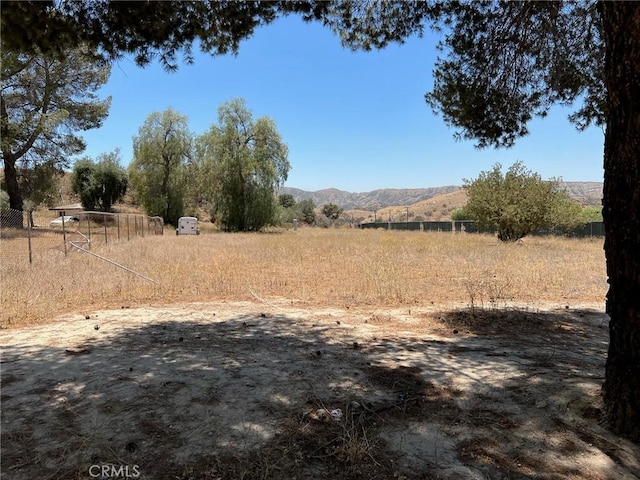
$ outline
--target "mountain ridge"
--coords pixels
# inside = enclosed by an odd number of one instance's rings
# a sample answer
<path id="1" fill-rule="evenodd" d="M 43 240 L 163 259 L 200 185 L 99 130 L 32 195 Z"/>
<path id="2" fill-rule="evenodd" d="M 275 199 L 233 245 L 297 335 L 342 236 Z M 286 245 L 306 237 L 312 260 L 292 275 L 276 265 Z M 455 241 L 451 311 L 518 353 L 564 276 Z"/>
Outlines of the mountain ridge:
<path id="1" fill-rule="evenodd" d="M 461 190 L 462 186 L 448 186 L 406 189 L 378 189 L 367 192 L 351 192 L 340 190 L 336 188 L 328 188 L 315 191 L 308 191 L 292 187 L 281 187 L 279 194 L 291 194 L 297 202 L 310 199 L 318 206 L 333 203 L 346 210 L 365 210 L 374 211 L 387 207 L 412 205 L 440 195 L 446 194 Z M 560 182 L 560 186 L 565 189 L 569 195 L 583 205 L 601 205 L 603 182 Z"/>

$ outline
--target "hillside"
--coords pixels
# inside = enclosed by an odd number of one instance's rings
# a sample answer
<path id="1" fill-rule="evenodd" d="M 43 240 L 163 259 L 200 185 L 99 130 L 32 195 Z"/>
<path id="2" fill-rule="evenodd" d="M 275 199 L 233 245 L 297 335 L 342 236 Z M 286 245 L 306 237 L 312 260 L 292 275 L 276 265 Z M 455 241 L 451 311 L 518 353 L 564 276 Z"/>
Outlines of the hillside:
<path id="1" fill-rule="evenodd" d="M 588 206 L 600 206 L 602 201 L 603 187 L 603 182 L 560 182 L 560 185 L 565 188 L 569 196 L 573 198 L 583 205 Z"/>
<path id="2" fill-rule="evenodd" d="M 467 200 L 466 194 L 459 185 L 418 189 L 383 189 L 360 193 L 355 193 L 343 191 L 333 188 L 311 192 L 289 187 L 283 187 L 280 192 L 293 195 L 296 201 L 312 199 L 318 207 L 330 203 L 336 204 L 344 209 L 346 216 L 355 220 L 365 222 L 371 222 L 376 220 L 393 221 L 432 221 L 449 220 L 451 212 L 465 205 Z M 561 182 L 561 187 L 565 189 L 569 195 L 583 205 L 601 205 L 603 183 L 599 182 Z"/>
<path id="3" fill-rule="evenodd" d="M 445 186 L 417 189 L 381 189 L 368 192 L 358 193 L 348 192 L 332 188 L 312 192 L 284 186 L 280 191 L 281 194 L 291 194 L 297 201 L 311 199 L 318 207 L 331 202 L 346 210 L 365 210 L 371 212 L 393 205 L 410 205 L 439 195 L 461 190 L 460 186 Z"/>
<path id="4" fill-rule="evenodd" d="M 439 221 L 450 220 L 452 211 L 462 207 L 467 201 L 466 193 L 461 189 L 456 191 L 435 196 L 431 198 L 410 205 L 390 206 L 373 211 L 359 209 L 345 210 L 345 216 L 350 219 L 364 223 L 378 221 L 392 222 L 417 221 Z"/>
<path id="5" fill-rule="evenodd" d="M 376 213 L 377 220 L 381 220 L 394 222 L 411 221 L 442 221 L 451 219 L 451 213 L 455 210 L 465 205 L 467 201 L 467 196 L 465 190 L 457 190 L 457 191 L 433 197 L 411 205 L 401 206 L 392 206 L 383 208 Z"/>
<path id="6" fill-rule="evenodd" d="M 280 194 L 292 194 L 296 201 L 311 199 L 318 207 L 331 202 L 346 210 L 359 210 L 371 212 L 377 211 L 386 207 L 393 207 L 404 208 L 428 200 L 437 196 L 461 191 L 461 186 L 444 186 L 416 189 L 380 189 L 368 192 L 353 193 L 332 188 L 315 191 L 307 191 L 290 187 L 284 187 L 280 190 Z M 603 182 L 561 182 L 561 186 L 566 189 L 569 195 L 584 205 L 601 205 Z"/>

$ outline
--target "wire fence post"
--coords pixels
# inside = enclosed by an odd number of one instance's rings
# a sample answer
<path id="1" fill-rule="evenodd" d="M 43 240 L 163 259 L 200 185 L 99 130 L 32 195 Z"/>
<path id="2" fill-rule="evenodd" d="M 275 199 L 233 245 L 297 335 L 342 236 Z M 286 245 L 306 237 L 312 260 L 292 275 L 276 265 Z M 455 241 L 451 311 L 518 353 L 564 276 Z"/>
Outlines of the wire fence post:
<path id="1" fill-rule="evenodd" d="M 120 216 L 118 215 L 116 216 L 117 228 L 117 237 L 118 243 L 120 240 L 120 222 L 119 220 Z"/>
<path id="2" fill-rule="evenodd" d="M 27 227 L 28 235 L 28 247 L 29 259 L 29 263 L 32 264 L 32 250 L 31 233 L 32 229 L 30 220 L 29 222 L 28 220 L 28 229 Z"/>
<path id="3" fill-rule="evenodd" d="M 134 216 L 134 234 L 136 237 L 138 233 L 137 230 L 137 216 Z"/>
<path id="4" fill-rule="evenodd" d="M 127 239 L 129 242 L 130 238 L 130 233 L 129 220 L 129 216 L 127 213 L 126 218 L 127 235 Z"/>
<path id="5" fill-rule="evenodd" d="M 89 243 L 88 244 L 90 250 L 91 244 L 91 222 L 90 215 L 87 215 L 88 236 Z"/>
<path id="6" fill-rule="evenodd" d="M 107 215 L 103 214 L 103 222 L 104 232 L 105 246 L 108 242 L 107 231 L 107 223 L 106 216 Z"/>
<path id="7" fill-rule="evenodd" d="M 66 234 L 65 215 L 66 212 L 63 211 L 62 220 L 63 241 L 64 249 L 64 253 L 66 257 L 67 255 L 67 249 Z"/>

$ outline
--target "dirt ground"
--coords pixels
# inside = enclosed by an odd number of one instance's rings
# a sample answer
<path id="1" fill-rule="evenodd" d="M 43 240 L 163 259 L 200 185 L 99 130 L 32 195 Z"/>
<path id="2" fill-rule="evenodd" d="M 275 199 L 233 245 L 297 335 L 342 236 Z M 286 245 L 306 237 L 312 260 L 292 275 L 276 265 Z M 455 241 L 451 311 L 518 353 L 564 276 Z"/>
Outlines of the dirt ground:
<path id="1" fill-rule="evenodd" d="M 0 331 L 2 402 L 2 480 L 119 478 L 174 479 L 632 479 L 640 479 L 640 447 L 612 435 L 599 424 L 601 396 L 608 337 L 608 320 L 600 305 L 537 305 L 473 311 L 463 308 L 344 309 L 300 307 L 286 300 L 260 303 L 205 303 L 91 312 L 79 312 L 42 327 Z"/>

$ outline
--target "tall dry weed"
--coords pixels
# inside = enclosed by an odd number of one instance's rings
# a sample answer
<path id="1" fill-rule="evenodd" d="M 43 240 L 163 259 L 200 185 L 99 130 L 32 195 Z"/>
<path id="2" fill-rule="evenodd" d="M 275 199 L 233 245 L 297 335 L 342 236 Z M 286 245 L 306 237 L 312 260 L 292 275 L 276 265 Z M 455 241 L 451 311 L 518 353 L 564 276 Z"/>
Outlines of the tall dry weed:
<path id="1" fill-rule="evenodd" d="M 605 262 L 601 239 L 527 238 L 522 244 L 502 244 L 491 236 L 468 234 L 304 228 L 297 231 L 265 234 L 209 234 L 197 236 L 154 236 L 95 247 L 93 252 L 151 279 L 154 283 L 85 253 L 74 252 L 65 257 L 61 251 L 37 259 L 33 265 L 12 262 L 9 268 L 2 267 L 2 327 L 9 327 L 48 322 L 64 312 L 87 312 L 101 308 L 203 301 L 287 299 L 300 305 L 371 306 L 431 305 L 464 302 L 476 305 L 491 305 L 509 301 L 532 302 L 544 301 L 603 302 L 606 291 Z"/>

